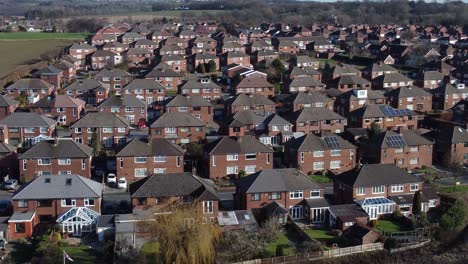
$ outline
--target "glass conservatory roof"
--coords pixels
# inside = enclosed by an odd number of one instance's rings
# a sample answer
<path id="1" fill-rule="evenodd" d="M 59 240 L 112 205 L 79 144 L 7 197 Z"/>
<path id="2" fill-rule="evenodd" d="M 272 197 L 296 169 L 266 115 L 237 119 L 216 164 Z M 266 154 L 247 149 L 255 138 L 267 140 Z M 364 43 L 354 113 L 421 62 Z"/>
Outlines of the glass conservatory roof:
<path id="1" fill-rule="evenodd" d="M 395 202 L 387 198 L 381 197 L 379 198 L 367 198 L 363 200 L 361 200 L 355 201 L 362 206 L 374 205 L 391 204 L 395 204 Z"/>
<path id="2" fill-rule="evenodd" d="M 88 208 L 84 207 L 74 207 L 69 210 L 61 215 L 57 218 L 57 223 L 72 222 L 95 222 L 97 219 L 99 215 L 100 214 Z"/>

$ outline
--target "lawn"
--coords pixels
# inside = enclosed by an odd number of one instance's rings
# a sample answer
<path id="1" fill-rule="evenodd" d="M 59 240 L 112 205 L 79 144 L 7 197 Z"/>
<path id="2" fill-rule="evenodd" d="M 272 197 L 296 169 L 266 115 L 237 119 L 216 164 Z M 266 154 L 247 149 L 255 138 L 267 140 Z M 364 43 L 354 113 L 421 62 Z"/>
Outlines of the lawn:
<path id="1" fill-rule="evenodd" d="M 329 234 L 329 230 L 323 229 L 304 229 L 305 233 L 311 238 L 318 241 L 328 244 L 336 242 L 337 238 L 338 237 Z"/>
<path id="2" fill-rule="evenodd" d="M 430 174 L 434 174 L 438 173 L 437 171 L 430 167 L 425 167 L 427 168 L 422 168 L 414 170 L 420 173 Z"/>
<path id="3" fill-rule="evenodd" d="M 443 187 L 439 189 L 439 192 L 447 194 L 461 194 L 468 193 L 468 185 L 456 185 L 455 188 L 452 186 Z"/>
<path id="4" fill-rule="evenodd" d="M 282 245 L 286 245 L 286 246 L 283 251 L 284 255 L 288 256 L 289 255 L 294 255 L 296 251 L 294 245 L 293 247 L 294 242 L 290 240 L 286 234 L 282 233 L 278 236 L 278 237 L 276 241 L 273 242 L 266 245 L 264 249 L 264 257 L 274 257 L 276 254 L 276 250 L 277 246 Z"/>
<path id="5" fill-rule="evenodd" d="M 402 223 L 394 220 L 378 220 L 377 226 L 375 227 L 376 231 L 390 232 L 390 233 L 394 232 L 398 232 L 407 231 L 411 230 L 411 229 Z"/>
<path id="6" fill-rule="evenodd" d="M 9 33 L 0 33 L 0 41 L 4 41 L 25 40 L 83 40 L 89 35 L 84 33 L 53 33 L 33 32 L 13 32 Z"/>
<path id="7" fill-rule="evenodd" d="M 96 251 L 86 246 L 68 246 L 64 247 L 61 247 L 62 250 L 66 250 L 64 251 L 73 259 L 73 263 L 87 264 L 91 264 L 98 263 L 99 260 L 96 255 Z M 67 262 L 70 263 L 70 261 Z"/>
<path id="8" fill-rule="evenodd" d="M 310 178 L 316 182 L 319 183 L 327 183 L 332 181 L 328 176 L 324 175 L 311 175 Z"/>

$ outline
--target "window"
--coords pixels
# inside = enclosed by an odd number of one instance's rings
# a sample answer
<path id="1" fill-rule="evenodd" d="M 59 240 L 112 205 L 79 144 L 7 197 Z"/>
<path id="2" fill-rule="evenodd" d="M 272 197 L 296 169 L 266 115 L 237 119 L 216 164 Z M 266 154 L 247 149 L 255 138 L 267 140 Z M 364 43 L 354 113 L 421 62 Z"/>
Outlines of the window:
<path id="1" fill-rule="evenodd" d="M 317 198 L 321 197 L 320 194 L 320 190 L 312 190 L 310 193 L 310 197 L 313 198 Z"/>
<path id="2" fill-rule="evenodd" d="M 418 164 L 418 158 L 417 157 L 414 157 L 410 158 L 410 163 L 411 165 L 415 165 Z"/>
<path id="3" fill-rule="evenodd" d="M 216 157 L 214 156 L 212 156 L 212 166 L 215 167 L 216 165 Z"/>
<path id="4" fill-rule="evenodd" d="M 302 199 L 303 197 L 303 191 L 294 191 L 290 192 L 290 199 Z"/>
<path id="5" fill-rule="evenodd" d="M 38 165 L 50 165 L 51 163 L 50 159 L 38 159 Z"/>
<path id="6" fill-rule="evenodd" d="M 365 188 L 364 187 L 360 187 L 356 189 L 356 195 L 365 195 Z"/>
<path id="7" fill-rule="evenodd" d="M 38 202 L 38 207 L 50 207 L 52 206 L 52 202 L 54 201 L 51 200 L 40 200 L 36 201 Z"/>
<path id="8" fill-rule="evenodd" d="M 166 172 L 166 168 L 154 168 L 154 173 L 157 174 L 162 174 Z"/>
<path id="9" fill-rule="evenodd" d="M 81 159 L 81 166 L 82 170 L 85 170 L 86 168 L 86 159 Z"/>
<path id="10" fill-rule="evenodd" d="M 181 163 L 180 165 L 181 161 L 181 157 L 179 156 L 177 156 L 176 159 L 176 166 L 179 167 L 180 167 Z"/>
<path id="11" fill-rule="evenodd" d="M 341 156 L 341 150 L 339 150 L 333 149 L 335 150 L 331 150 L 331 156 Z"/>
<path id="12" fill-rule="evenodd" d="M 66 111 L 67 110 L 63 107 L 58 107 L 57 110 L 57 112 L 61 113 Z"/>
<path id="13" fill-rule="evenodd" d="M 189 132 L 189 128 L 185 127 L 181 127 L 179 128 L 180 132 L 186 133 Z"/>
<path id="14" fill-rule="evenodd" d="M 417 183 L 413 183 L 415 184 L 410 184 L 410 191 L 418 191 L 419 189 L 419 184 Z"/>
<path id="15" fill-rule="evenodd" d="M 188 107 L 178 107 L 178 111 L 181 112 L 187 112 L 188 111 Z"/>
<path id="16" fill-rule="evenodd" d="M 280 200 L 281 198 L 281 193 L 279 192 L 272 192 L 274 193 L 269 193 L 268 198 L 270 200 Z"/>
<path id="17" fill-rule="evenodd" d="M 172 134 L 176 133 L 176 128 L 175 127 L 171 127 L 169 128 L 165 128 L 165 133 L 168 134 Z"/>
<path id="18" fill-rule="evenodd" d="M 254 165 L 247 165 L 249 166 L 245 166 L 245 171 L 247 174 L 251 174 L 256 172 L 256 166 Z"/>
<path id="19" fill-rule="evenodd" d="M 92 198 L 85 198 L 84 201 L 84 205 L 87 206 L 94 206 L 95 204 L 95 200 Z"/>
<path id="20" fill-rule="evenodd" d="M 212 214 L 214 211 L 214 202 L 212 201 L 203 201 L 203 213 L 206 214 Z"/>
<path id="21" fill-rule="evenodd" d="M 392 185 L 391 188 L 392 192 L 403 192 L 404 188 L 403 185 L 399 184 L 397 185 Z"/>
<path id="22" fill-rule="evenodd" d="M 18 207 L 20 208 L 24 208 L 28 207 L 28 201 L 26 200 L 18 200 Z"/>
<path id="23" fill-rule="evenodd" d="M 71 163 L 71 159 L 65 158 L 67 159 L 58 159 L 58 165 L 70 165 Z"/>
<path id="24" fill-rule="evenodd" d="M 385 192 L 385 186 L 381 185 L 382 186 L 376 186 L 372 187 L 372 193 L 375 194 L 381 194 Z"/>
<path id="25" fill-rule="evenodd" d="M 34 130 L 36 129 L 32 128 L 24 128 L 24 133 L 34 133 L 35 131 Z"/>
<path id="26" fill-rule="evenodd" d="M 304 163 L 305 156 L 304 152 L 301 152 L 301 163 Z"/>
<path id="27" fill-rule="evenodd" d="M 119 127 L 118 129 L 118 133 L 125 133 L 126 129 L 125 127 Z"/>
<path id="28" fill-rule="evenodd" d="M 58 174 L 61 175 L 71 175 L 71 171 L 59 171 Z"/>
<path id="29" fill-rule="evenodd" d="M 147 199 L 145 198 L 138 198 L 138 205 L 146 205 L 147 201 Z"/>
<path id="30" fill-rule="evenodd" d="M 135 169 L 135 177 L 145 177 L 146 175 L 146 168 L 139 168 Z"/>
<path id="31" fill-rule="evenodd" d="M 395 153 L 403 153 L 403 148 L 396 148 L 395 151 Z"/>
<path id="32" fill-rule="evenodd" d="M 413 146 L 415 147 L 411 147 L 410 150 L 412 152 L 418 152 L 419 148 L 418 150 L 418 146 Z"/>
<path id="33" fill-rule="evenodd" d="M 154 158 L 154 162 L 157 163 L 161 163 L 166 162 L 166 156 L 155 156 Z"/>
<path id="34" fill-rule="evenodd" d="M 333 161 L 330 161 L 330 169 L 339 169 L 341 166 L 341 161 L 337 160 Z"/>
<path id="35" fill-rule="evenodd" d="M 279 131 L 279 127 L 277 125 L 273 125 L 272 127 L 272 131 Z"/>
<path id="36" fill-rule="evenodd" d="M 62 199 L 61 202 L 62 207 L 69 207 L 76 206 L 76 200 L 74 199 Z"/>
<path id="37" fill-rule="evenodd" d="M 245 154 L 245 159 L 248 160 L 255 160 L 256 158 L 256 154 L 254 153 L 248 153 L 250 154 Z"/>
<path id="38" fill-rule="evenodd" d="M 47 133 L 48 132 L 48 128 L 46 127 L 40 127 L 40 133 Z M 66 121 L 66 116 L 65 119 Z"/>
<path id="39" fill-rule="evenodd" d="M 132 107 L 126 107 L 125 110 L 125 112 L 132 112 L 130 113 L 134 112 L 134 108 Z"/>
<path id="40" fill-rule="evenodd" d="M 25 223 L 15 223 L 15 233 L 25 233 L 26 229 L 25 231 Z"/>
<path id="41" fill-rule="evenodd" d="M 254 201 L 259 201 L 261 198 L 261 194 L 259 193 L 252 193 L 251 196 L 251 200 Z"/>
<path id="42" fill-rule="evenodd" d="M 114 130 L 110 127 L 104 127 L 103 129 L 102 127 L 102 132 L 105 133 L 112 133 L 112 130 Z"/>
<path id="43" fill-rule="evenodd" d="M 314 157 L 324 157 L 324 151 L 314 151 L 313 154 Z"/>
<path id="44" fill-rule="evenodd" d="M 313 170 L 323 170 L 324 168 L 324 162 L 314 162 L 313 165 Z"/>
<path id="45" fill-rule="evenodd" d="M 147 158 L 143 156 L 141 157 L 135 157 L 134 160 L 135 163 L 146 163 Z"/>

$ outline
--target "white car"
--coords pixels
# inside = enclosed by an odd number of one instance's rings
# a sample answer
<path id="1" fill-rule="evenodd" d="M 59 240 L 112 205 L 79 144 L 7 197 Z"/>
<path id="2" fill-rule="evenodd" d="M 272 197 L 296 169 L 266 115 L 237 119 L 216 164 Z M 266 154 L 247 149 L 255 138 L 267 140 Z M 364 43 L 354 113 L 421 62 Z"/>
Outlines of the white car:
<path id="1" fill-rule="evenodd" d="M 113 173 L 109 173 L 107 177 L 107 183 L 116 183 L 117 181 L 116 175 Z"/>
<path id="2" fill-rule="evenodd" d="M 119 178 L 118 183 L 118 188 L 121 189 L 127 189 L 127 183 L 126 179 L 122 177 L 123 178 Z"/>

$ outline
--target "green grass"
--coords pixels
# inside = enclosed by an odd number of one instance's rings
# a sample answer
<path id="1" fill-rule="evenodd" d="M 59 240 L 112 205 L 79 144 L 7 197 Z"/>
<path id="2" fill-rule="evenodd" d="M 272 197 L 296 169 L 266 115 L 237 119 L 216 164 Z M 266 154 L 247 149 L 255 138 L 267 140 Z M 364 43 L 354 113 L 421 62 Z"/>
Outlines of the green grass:
<path id="1" fill-rule="evenodd" d="M 454 186 L 450 186 L 439 188 L 439 192 L 446 194 L 461 194 L 468 193 L 468 185 L 455 185 L 455 189 Z"/>
<path id="2" fill-rule="evenodd" d="M 415 171 L 422 173 L 429 174 L 434 174 L 438 173 L 437 171 L 430 167 L 428 167 L 424 168 L 416 169 Z"/>
<path id="3" fill-rule="evenodd" d="M 64 246 L 66 247 L 61 247 L 61 249 L 66 251 L 66 253 L 75 261 L 72 263 L 89 264 L 99 263 L 96 255 L 96 251 L 86 246 Z M 70 263 L 70 261 L 67 262 Z"/>
<path id="4" fill-rule="evenodd" d="M 328 176 L 324 175 L 311 175 L 310 178 L 316 182 L 319 183 L 327 183 L 332 181 Z"/>
<path id="5" fill-rule="evenodd" d="M 140 251 L 142 253 L 140 254 L 148 255 L 155 254 L 159 253 L 159 248 L 160 246 L 159 242 L 154 241 L 152 242 L 148 242 L 144 244 L 143 245 Z"/>
<path id="6" fill-rule="evenodd" d="M 304 229 L 305 233 L 311 238 L 318 241 L 323 242 L 328 244 L 336 242 L 337 238 L 338 237 L 329 234 L 329 230 L 323 229 Z"/>
<path id="7" fill-rule="evenodd" d="M 324 68 L 327 63 L 332 67 L 336 65 L 337 63 L 337 61 L 331 59 L 327 59 L 319 58 L 318 59 L 320 63 L 319 67 L 322 68 Z"/>
<path id="8" fill-rule="evenodd" d="M 283 251 L 284 255 L 294 255 L 296 251 L 294 247 L 290 245 L 294 243 L 283 233 L 281 233 L 278 237 L 276 241 L 270 243 L 265 246 L 263 254 L 264 254 L 264 257 L 274 257 L 276 254 L 276 249 L 278 245 L 287 245 L 284 249 Z"/>
<path id="9" fill-rule="evenodd" d="M 412 230 L 402 223 L 394 220 L 378 220 L 378 221 L 377 225 L 375 229 L 378 231 L 388 232 L 392 233 L 393 232 L 399 232 Z"/>
<path id="10" fill-rule="evenodd" d="M 33 32 L 13 32 L 9 33 L 0 33 L 0 40 L 6 40 L 10 41 L 17 40 L 84 40 L 88 35 L 89 34 L 79 33 L 53 33 Z"/>

